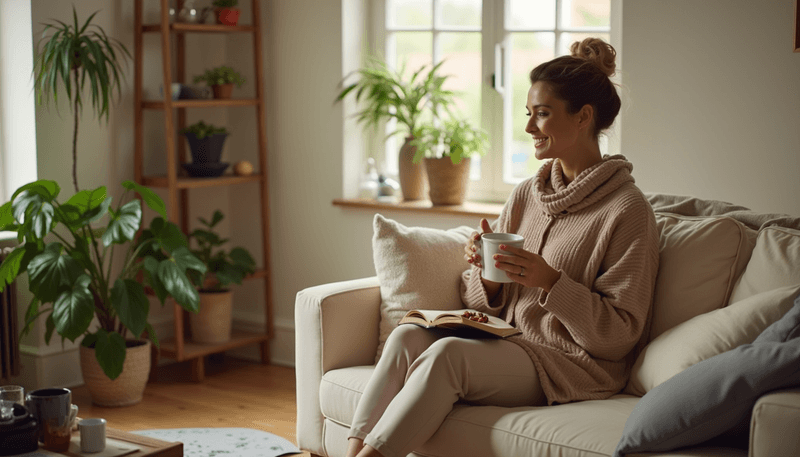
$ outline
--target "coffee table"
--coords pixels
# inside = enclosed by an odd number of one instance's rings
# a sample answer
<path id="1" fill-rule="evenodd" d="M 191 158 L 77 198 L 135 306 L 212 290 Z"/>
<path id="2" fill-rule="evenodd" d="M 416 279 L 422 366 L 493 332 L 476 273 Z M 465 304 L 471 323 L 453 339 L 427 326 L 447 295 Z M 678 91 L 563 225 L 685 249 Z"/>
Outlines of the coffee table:
<path id="1" fill-rule="evenodd" d="M 169 442 L 134 434 L 111 428 L 107 428 L 106 433 L 107 438 L 111 438 L 136 445 L 140 450 L 126 455 L 123 457 L 183 457 L 183 443 L 179 442 Z M 79 431 L 75 430 L 72 437 L 79 436 Z M 74 456 L 70 452 L 63 455 Z"/>

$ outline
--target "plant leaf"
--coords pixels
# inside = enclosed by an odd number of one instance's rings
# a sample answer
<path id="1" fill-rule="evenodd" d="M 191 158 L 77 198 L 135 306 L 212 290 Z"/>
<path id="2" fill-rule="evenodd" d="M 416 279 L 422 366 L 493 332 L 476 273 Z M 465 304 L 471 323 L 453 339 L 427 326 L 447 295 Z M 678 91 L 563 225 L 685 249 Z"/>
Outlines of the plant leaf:
<path id="1" fill-rule="evenodd" d="M 111 220 L 108 225 L 107 230 L 103 233 L 102 238 L 103 245 L 107 247 L 114 243 L 121 244 L 134 239 L 137 231 L 139 229 L 142 216 L 141 204 L 139 200 L 134 199 L 122 206 L 118 212 L 111 212 Z"/>
<path id="2" fill-rule="evenodd" d="M 53 311 L 52 315 L 56 329 L 61 336 L 72 341 L 86 332 L 94 316 L 94 300 L 92 295 L 88 288 L 91 280 L 88 275 L 82 274 L 75 282 L 70 289 L 60 294 L 53 306 Z"/>
<path id="3" fill-rule="evenodd" d="M 65 287 L 71 287 L 83 272 L 82 266 L 70 256 L 62 255 L 63 246 L 58 242 L 52 242 L 47 245 L 45 249 L 30 261 L 28 268 L 31 291 L 44 303 L 55 301 Z"/>
<path id="4" fill-rule="evenodd" d="M 11 200 L 0 207 L 0 231 L 16 231 L 18 226 L 17 225 L 13 215 L 12 204 Z"/>
<path id="5" fill-rule="evenodd" d="M 149 302 L 140 283 L 130 279 L 117 279 L 111 291 L 111 300 L 120 320 L 125 327 L 132 332 L 135 337 L 139 338 L 145 329 L 149 312 Z"/>
<path id="6" fill-rule="evenodd" d="M 41 252 L 36 243 L 29 242 L 14 249 L 5 259 L 0 266 L 0 293 L 4 290 L 6 285 L 10 285 L 16 278 L 20 274 L 26 271 L 30 261 Z"/>
<path id="7" fill-rule="evenodd" d="M 46 328 L 45 335 L 45 342 L 48 346 L 55 330 L 55 324 L 53 319 L 53 315 L 51 312 L 46 319 L 45 324 Z"/>
<path id="8" fill-rule="evenodd" d="M 181 270 L 192 269 L 201 273 L 205 273 L 207 269 L 206 265 L 201 261 L 185 247 L 179 247 L 173 251 L 172 256 L 173 259 Z"/>
<path id="9" fill-rule="evenodd" d="M 147 206 L 158 213 L 162 218 L 167 219 L 168 217 L 166 213 L 166 205 L 160 197 L 151 190 L 132 181 L 126 180 L 122 184 L 126 189 L 133 190 L 141 196 Z"/>
<path id="10" fill-rule="evenodd" d="M 179 267 L 173 258 L 160 262 L 158 272 L 158 278 L 163 284 L 165 288 L 178 304 L 189 311 L 197 313 L 199 309 L 199 296 L 197 291 L 187 277 L 184 270 Z"/>
<path id="11" fill-rule="evenodd" d="M 55 210 L 51 203 L 39 193 L 32 189 L 24 191 L 17 195 L 12 204 L 14 218 L 21 224 L 19 235 L 30 236 L 36 239 L 43 239 L 51 230 L 54 222 Z"/>
<path id="12" fill-rule="evenodd" d="M 124 338 L 118 332 L 108 332 L 103 329 L 98 329 L 97 334 L 97 338 L 94 345 L 96 359 L 108 378 L 112 380 L 116 379 L 122 372 L 124 363 L 126 356 L 126 346 Z"/>
<path id="13" fill-rule="evenodd" d="M 66 203 L 66 205 L 72 205 L 77 209 L 83 218 L 87 218 L 91 222 L 97 220 L 105 214 L 102 210 L 103 204 L 107 209 L 110 202 L 106 202 L 107 198 L 107 190 L 104 185 L 93 190 L 87 190 L 81 191 L 72 196 Z"/>
<path id="14" fill-rule="evenodd" d="M 143 261 L 145 272 L 147 282 L 154 291 L 163 306 L 168 293 L 163 284 L 158 277 L 159 261 L 152 256 L 146 256 Z"/>
<path id="15" fill-rule="evenodd" d="M 156 348 L 159 348 L 159 341 L 156 334 L 155 329 L 148 323 L 146 324 L 146 328 L 145 330 L 147 334 L 147 338 L 150 339 L 153 344 Z"/>
<path id="16" fill-rule="evenodd" d="M 186 237 L 177 225 L 171 222 L 162 221 L 163 223 L 151 224 L 151 228 L 153 232 L 154 239 L 162 246 L 160 247 L 169 253 L 173 253 L 177 249 L 183 247 L 185 248 L 189 245 Z M 155 224 L 161 229 L 152 228 Z M 153 219 L 154 223 L 158 218 Z"/>

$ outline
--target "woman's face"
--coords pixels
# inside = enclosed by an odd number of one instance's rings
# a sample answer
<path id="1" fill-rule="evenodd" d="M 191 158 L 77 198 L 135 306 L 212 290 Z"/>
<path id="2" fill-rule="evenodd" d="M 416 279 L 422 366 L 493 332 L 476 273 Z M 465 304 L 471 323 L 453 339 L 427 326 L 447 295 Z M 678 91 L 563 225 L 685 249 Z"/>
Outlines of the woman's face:
<path id="1" fill-rule="evenodd" d="M 573 115 L 569 114 L 565 102 L 555 96 L 548 84 L 541 82 L 536 82 L 529 88 L 526 108 L 529 119 L 524 130 L 533 137 L 535 149 L 535 157 L 540 160 L 558 158 L 562 159 L 570 157 L 575 150 L 579 138 L 580 128 L 580 113 Z"/>

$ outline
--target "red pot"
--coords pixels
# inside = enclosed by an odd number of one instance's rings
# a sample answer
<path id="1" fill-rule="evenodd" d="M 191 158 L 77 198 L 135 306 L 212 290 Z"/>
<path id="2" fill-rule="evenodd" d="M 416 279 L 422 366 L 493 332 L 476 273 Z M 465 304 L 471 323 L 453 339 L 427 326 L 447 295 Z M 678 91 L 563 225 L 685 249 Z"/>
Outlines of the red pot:
<path id="1" fill-rule="evenodd" d="M 217 23 L 232 26 L 236 26 L 238 22 L 240 11 L 238 8 L 219 8 L 216 10 L 217 16 Z"/>

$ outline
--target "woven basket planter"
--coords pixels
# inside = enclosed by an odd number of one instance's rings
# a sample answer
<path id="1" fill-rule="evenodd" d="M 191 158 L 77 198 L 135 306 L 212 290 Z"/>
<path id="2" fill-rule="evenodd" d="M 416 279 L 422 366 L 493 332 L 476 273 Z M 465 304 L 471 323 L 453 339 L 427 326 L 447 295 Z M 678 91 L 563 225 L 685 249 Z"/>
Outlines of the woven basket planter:
<path id="1" fill-rule="evenodd" d="M 81 368 L 84 381 L 90 393 L 93 404 L 106 407 L 115 407 L 132 405 L 141 402 L 151 367 L 151 342 L 146 340 L 127 340 L 128 344 L 142 343 L 136 346 L 127 346 L 123 370 L 119 377 L 112 381 L 105 374 L 96 359 L 94 349 L 85 347 L 81 345 L 79 349 Z"/>
<path id="2" fill-rule="evenodd" d="M 424 161 L 428 179 L 430 199 L 433 205 L 461 205 L 464 201 L 469 182 L 470 158 L 463 159 L 459 164 L 453 164 L 449 157 L 443 158 L 425 158 Z"/>
<path id="3" fill-rule="evenodd" d="M 193 342 L 200 343 L 223 343 L 229 341 L 231 337 L 233 297 L 233 292 L 229 290 L 221 292 L 200 292 L 200 304 L 198 313 L 190 313 L 191 338 Z"/>

